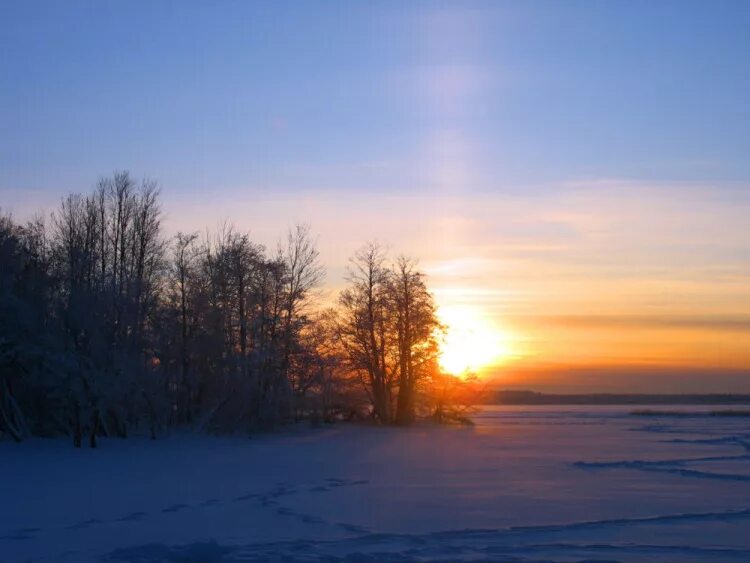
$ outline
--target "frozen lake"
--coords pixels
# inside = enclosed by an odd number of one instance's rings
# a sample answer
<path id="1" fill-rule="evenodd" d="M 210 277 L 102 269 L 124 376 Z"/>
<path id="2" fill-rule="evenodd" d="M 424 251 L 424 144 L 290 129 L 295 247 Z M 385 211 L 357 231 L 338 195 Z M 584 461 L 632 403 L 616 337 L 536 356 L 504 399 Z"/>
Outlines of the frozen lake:
<path id="1" fill-rule="evenodd" d="M 283 557 L 303 561 L 446 561 L 459 559 L 505 561 L 750 561 L 750 418 L 694 416 L 674 417 L 631 416 L 631 410 L 656 407 L 544 407 L 490 407 L 477 416 L 475 428 L 421 426 L 403 429 L 341 425 L 316 429 L 300 428 L 270 436 L 241 439 L 178 436 L 156 440 L 103 440 L 99 450 L 75 450 L 68 441 L 44 440 L 0 444 L 0 561 L 265 561 Z M 668 407 L 659 410 L 694 412 L 736 407 Z"/>

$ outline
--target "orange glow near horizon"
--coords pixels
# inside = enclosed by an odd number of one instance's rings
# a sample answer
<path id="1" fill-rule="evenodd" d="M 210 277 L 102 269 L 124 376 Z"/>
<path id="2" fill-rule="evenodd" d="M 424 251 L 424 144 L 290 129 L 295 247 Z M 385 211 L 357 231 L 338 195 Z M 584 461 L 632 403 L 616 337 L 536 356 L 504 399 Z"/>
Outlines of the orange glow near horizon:
<path id="1" fill-rule="evenodd" d="M 446 372 L 456 376 L 479 372 L 486 368 L 500 364 L 511 356 L 513 352 L 509 335 L 493 322 L 486 318 L 475 308 L 463 305 L 452 305 L 439 308 L 438 315 L 445 328 L 445 334 L 441 344 L 439 363 L 441 368 Z"/>

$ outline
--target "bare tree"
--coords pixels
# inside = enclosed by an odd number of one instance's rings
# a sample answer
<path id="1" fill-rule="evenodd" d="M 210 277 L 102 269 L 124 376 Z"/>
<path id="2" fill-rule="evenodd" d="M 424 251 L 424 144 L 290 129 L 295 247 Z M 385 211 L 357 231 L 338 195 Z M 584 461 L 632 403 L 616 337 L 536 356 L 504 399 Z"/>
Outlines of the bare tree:
<path id="1" fill-rule="evenodd" d="M 181 424 L 220 431 L 254 430 L 294 419 L 331 420 L 369 415 L 380 424 L 409 423 L 428 409 L 436 419 L 457 418 L 451 404 L 459 395 L 439 373 L 436 362 L 438 326 L 433 299 L 415 262 L 404 257 L 391 263 L 378 243 L 367 244 L 351 258 L 346 287 L 339 296 L 337 308 L 321 311 L 318 288 L 325 277 L 315 240 L 308 225 L 293 226 L 273 254 L 227 223 L 214 236 L 179 233 L 170 242 L 163 239 L 158 186 L 152 181 L 135 182 L 126 171 L 101 179 L 90 195 L 72 194 L 61 201 L 48 226 L 39 218 L 23 226 L 0 214 L 0 431 L 19 440 L 30 434 L 49 435 L 68 434 L 79 448 L 85 440 L 95 448 L 99 436 L 124 436 L 145 430 L 154 438 L 162 426 Z"/>
<path id="2" fill-rule="evenodd" d="M 398 397 L 395 421 L 399 424 L 408 424 L 415 419 L 415 412 L 417 385 L 436 371 L 438 350 L 437 332 L 440 327 L 433 298 L 426 286 L 423 273 L 416 269 L 416 262 L 412 259 L 402 256 L 397 259 L 389 285 L 393 310 L 396 320 L 396 337 L 398 360 Z"/>
<path id="3" fill-rule="evenodd" d="M 377 243 L 369 243 L 357 252 L 351 261 L 348 277 L 349 287 L 342 291 L 339 298 L 341 313 L 338 335 L 351 369 L 358 373 L 364 387 L 368 393 L 373 407 L 373 418 L 382 423 L 389 423 L 392 419 L 392 396 L 395 372 L 389 361 L 389 350 L 391 335 L 391 318 L 388 312 L 390 270 L 385 266 L 386 258 L 384 251 Z"/>
<path id="4" fill-rule="evenodd" d="M 296 370 L 293 361 L 294 354 L 304 353 L 304 347 L 298 346 L 303 331 L 309 323 L 305 313 L 313 290 L 318 287 L 324 278 L 324 271 L 319 262 L 319 254 L 308 225 L 297 225 L 288 231 L 285 247 L 279 250 L 280 262 L 284 265 L 285 275 L 285 296 L 283 310 L 283 355 L 281 367 L 282 374 L 288 379 L 294 401 L 302 399 L 307 389 L 305 370 L 300 370 L 298 361 Z"/>
<path id="5" fill-rule="evenodd" d="M 338 338 L 350 367 L 359 377 L 370 398 L 373 418 L 380 422 L 406 424 L 412 422 L 416 415 L 416 397 L 419 384 L 437 369 L 437 337 L 440 326 L 436 316 L 434 301 L 426 286 L 423 274 L 417 270 L 415 261 L 404 257 L 398 258 L 393 266 L 389 267 L 384 251 L 377 244 L 369 243 L 355 254 L 348 278 L 349 286 L 340 294 L 339 307 Z"/>
<path id="6" fill-rule="evenodd" d="M 189 374 L 191 363 L 191 340 L 195 323 L 194 304 L 197 283 L 196 262 L 200 255 L 200 251 L 196 247 L 198 233 L 186 233 L 178 232 L 172 245 L 171 275 L 176 304 L 179 310 L 180 340 L 180 356 L 179 360 L 181 389 L 185 397 L 176 408 L 186 410 L 185 414 L 187 421 L 191 422 L 191 404 L 193 392 L 192 379 Z"/>

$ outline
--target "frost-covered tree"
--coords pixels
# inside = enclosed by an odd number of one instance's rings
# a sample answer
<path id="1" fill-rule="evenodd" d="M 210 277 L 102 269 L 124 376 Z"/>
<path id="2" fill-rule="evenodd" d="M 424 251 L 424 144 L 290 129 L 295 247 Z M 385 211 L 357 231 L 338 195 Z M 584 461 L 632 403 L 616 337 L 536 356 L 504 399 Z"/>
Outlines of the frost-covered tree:
<path id="1" fill-rule="evenodd" d="M 95 448 L 99 436 L 122 437 L 141 432 L 154 437 L 165 427 L 182 425 L 220 432 L 250 432 L 284 422 L 305 419 L 329 421 L 360 416 L 367 412 L 379 423 L 409 423 L 429 404 L 444 406 L 445 400 L 426 402 L 436 381 L 437 323 L 434 303 L 416 263 L 402 257 L 392 263 L 378 244 L 367 245 L 352 258 L 348 281 L 335 309 L 323 309 L 317 290 L 325 276 L 309 226 L 294 226 L 273 253 L 227 223 L 212 236 L 180 233 L 168 240 L 162 231 L 159 189 L 154 181 L 137 182 L 125 171 L 100 180 L 90 194 L 71 194 L 63 199 L 48 221 L 36 219 L 20 226 L 9 215 L 0 215 L 0 432 L 18 441 L 29 435 L 68 435 L 79 448 L 86 441 Z"/>

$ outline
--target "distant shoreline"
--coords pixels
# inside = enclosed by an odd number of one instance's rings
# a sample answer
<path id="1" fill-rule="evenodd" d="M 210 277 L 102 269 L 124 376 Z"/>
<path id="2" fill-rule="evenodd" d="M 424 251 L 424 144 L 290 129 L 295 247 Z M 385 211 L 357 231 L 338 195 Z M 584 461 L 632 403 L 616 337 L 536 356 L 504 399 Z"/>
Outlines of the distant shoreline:
<path id="1" fill-rule="evenodd" d="M 750 404 L 750 394 L 629 394 L 607 393 L 575 394 L 552 394 L 529 391 L 500 390 L 494 393 L 487 404 L 500 405 L 646 405 L 725 405 Z"/>

